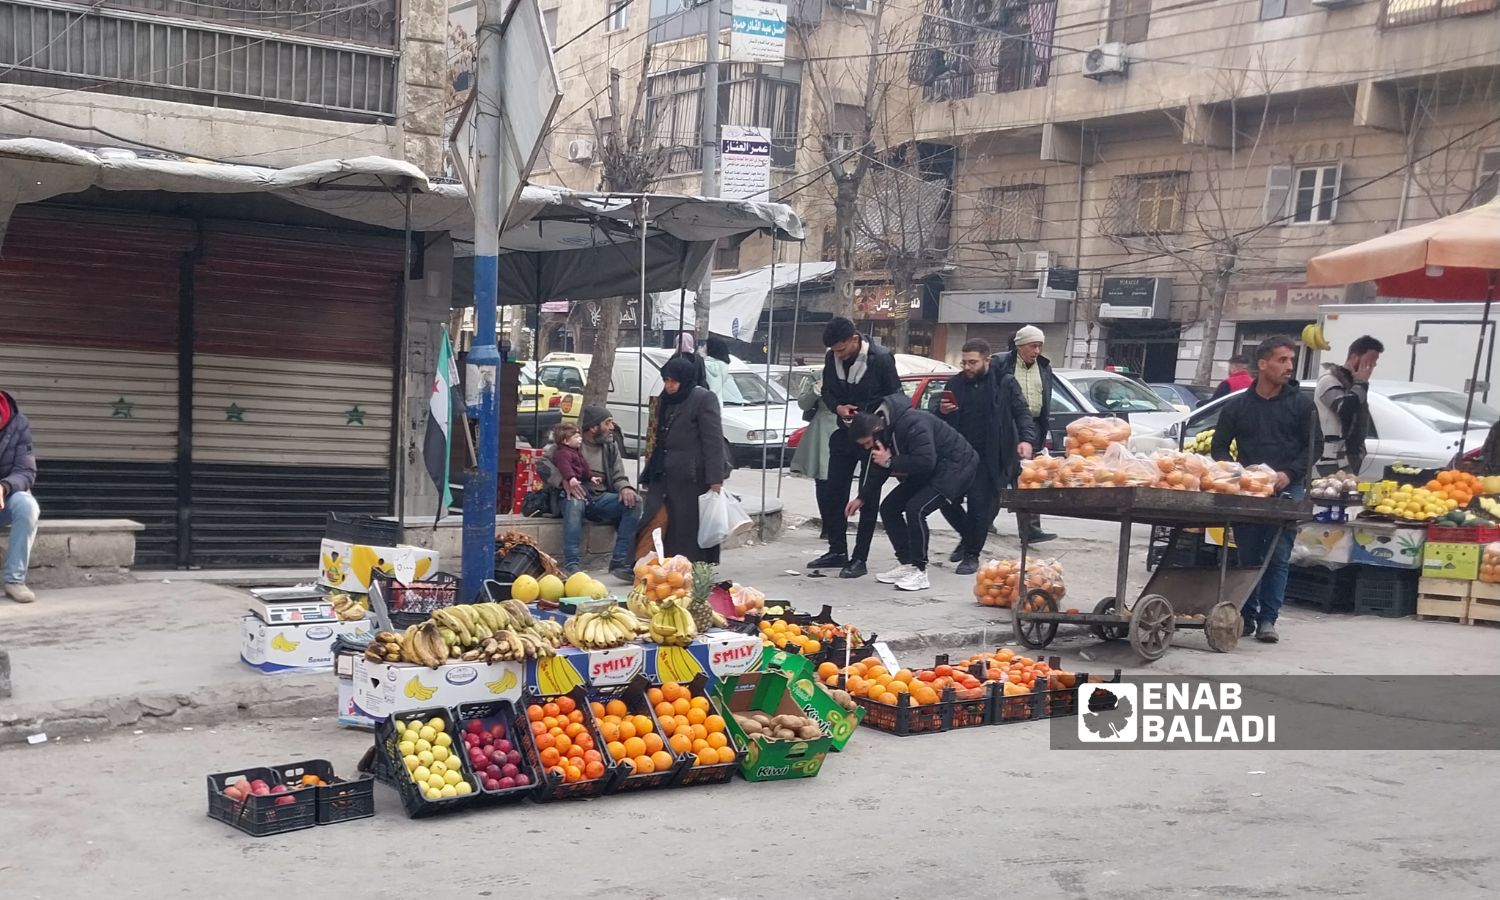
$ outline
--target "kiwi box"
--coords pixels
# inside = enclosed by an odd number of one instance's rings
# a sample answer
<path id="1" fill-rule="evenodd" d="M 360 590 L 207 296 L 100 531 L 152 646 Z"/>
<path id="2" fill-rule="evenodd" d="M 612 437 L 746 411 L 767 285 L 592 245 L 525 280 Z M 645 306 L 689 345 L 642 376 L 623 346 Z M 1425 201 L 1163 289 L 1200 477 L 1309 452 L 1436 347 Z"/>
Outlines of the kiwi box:
<path id="1" fill-rule="evenodd" d="M 857 704 L 852 712 L 841 707 L 828 690 L 819 682 L 812 662 L 805 656 L 768 647 L 762 659 L 765 670 L 785 674 L 789 681 L 789 692 L 804 713 L 817 719 L 831 740 L 831 749 L 841 752 L 868 711 Z"/>
<path id="2" fill-rule="evenodd" d="M 1440 578 L 1464 581 L 1473 581 L 1478 578 L 1481 552 L 1481 545 L 1474 543 L 1458 543 L 1429 540 L 1424 545 L 1423 566 L 1423 575 L 1430 578 Z"/>
<path id="3" fill-rule="evenodd" d="M 748 736 L 735 717 L 735 713 L 747 715 L 759 712 L 772 716 L 785 715 L 803 717 L 807 714 L 792 696 L 790 679 L 782 672 L 756 672 L 723 678 L 714 687 L 727 715 L 727 727 L 735 743 L 747 749 L 740 763 L 741 776 L 752 782 L 782 780 L 817 776 L 832 744 L 832 738 L 825 736 L 809 740 L 771 740 L 761 736 Z"/>

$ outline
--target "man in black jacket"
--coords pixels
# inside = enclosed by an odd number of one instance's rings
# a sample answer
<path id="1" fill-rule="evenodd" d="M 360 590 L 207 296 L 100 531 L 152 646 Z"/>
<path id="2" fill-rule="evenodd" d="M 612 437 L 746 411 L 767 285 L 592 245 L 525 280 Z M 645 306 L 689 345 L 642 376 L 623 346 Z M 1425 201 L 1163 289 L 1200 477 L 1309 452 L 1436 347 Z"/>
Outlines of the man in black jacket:
<path id="1" fill-rule="evenodd" d="M 1045 334 L 1035 326 L 1027 325 L 1019 329 L 1012 338 L 1010 352 L 997 354 L 991 359 L 991 366 L 1002 374 L 1014 376 L 1035 426 L 1038 447 L 1044 446 L 1049 434 L 1049 412 L 1054 383 L 1054 377 L 1050 362 L 1042 353 Z M 1040 517 L 1017 514 L 1018 526 L 1027 536 L 1028 543 L 1037 543 L 1053 539 L 1055 535 L 1042 530 Z"/>
<path id="2" fill-rule="evenodd" d="M 31 550 L 34 543 L 40 508 L 31 493 L 38 473 L 28 419 L 19 409 L 13 397 L 0 390 L 0 528 L 9 528 L 7 555 L 3 571 L 3 594 L 18 603 L 32 603 L 36 596 L 25 584 Z"/>
<path id="3" fill-rule="evenodd" d="M 999 492 L 1015 478 L 1020 460 L 1030 458 L 1038 442 L 1035 425 L 1014 376 L 1003 374 L 992 363 L 989 343 L 976 338 L 962 345 L 962 372 L 948 380 L 938 409 L 944 421 L 961 433 L 978 454 L 979 467 L 962 504 L 955 499 L 944 506 L 944 516 L 960 535 L 960 542 L 949 560 L 958 564 L 955 573 L 965 575 L 976 573 L 989 529 L 999 509 Z"/>
<path id="4" fill-rule="evenodd" d="M 926 519 L 948 502 L 957 502 L 968 491 L 979 466 L 978 455 L 961 434 L 929 412 L 911 408 L 909 398 L 900 391 L 885 400 L 879 415 L 857 414 L 849 428 L 851 437 L 870 453 L 871 467 L 886 470 L 901 481 L 880 503 L 879 488 L 866 478 L 859 497 L 849 502 L 849 513 L 879 503 L 880 516 L 899 563 L 895 569 L 877 575 L 877 580 L 907 592 L 930 589 L 927 568 L 930 535 Z"/>
<path id="5" fill-rule="evenodd" d="M 1238 460 L 1242 465 L 1265 464 L 1277 472 L 1275 488 L 1282 495 L 1301 499 L 1316 447 L 1321 446 L 1314 405 L 1292 378 L 1296 359 L 1296 345 L 1290 337 L 1276 335 L 1262 342 L 1256 349 L 1257 378 L 1249 389 L 1233 396 L 1223 406 L 1214 430 L 1211 454 L 1217 460 L 1230 460 L 1230 444 L 1237 441 Z M 1275 625 L 1285 593 L 1295 529 L 1286 529 L 1278 540 L 1275 526 L 1235 526 L 1233 535 L 1242 565 L 1257 565 L 1271 555 L 1261 580 L 1241 609 L 1244 635 L 1254 634 L 1259 641 L 1274 643 L 1279 640 Z"/>
<path id="6" fill-rule="evenodd" d="M 867 574 L 867 560 L 877 521 L 874 506 L 861 513 L 853 556 L 848 553 L 847 540 L 848 514 L 846 510 L 856 467 L 864 464 L 863 483 L 877 482 L 876 491 L 885 478 L 884 470 L 873 471 L 869 465 L 869 451 L 856 444 L 849 434 L 849 426 L 855 416 L 876 411 L 884 398 L 902 391 L 893 353 L 858 334 L 849 318 L 837 317 L 824 328 L 823 341 L 828 349 L 822 383 L 822 403 L 837 416 L 838 425 L 829 439 L 828 474 L 818 501 L 828 542 L 828 552 L 809 563 L 809 568 L 838 568 L 843 578 L 858 578 Z"/>

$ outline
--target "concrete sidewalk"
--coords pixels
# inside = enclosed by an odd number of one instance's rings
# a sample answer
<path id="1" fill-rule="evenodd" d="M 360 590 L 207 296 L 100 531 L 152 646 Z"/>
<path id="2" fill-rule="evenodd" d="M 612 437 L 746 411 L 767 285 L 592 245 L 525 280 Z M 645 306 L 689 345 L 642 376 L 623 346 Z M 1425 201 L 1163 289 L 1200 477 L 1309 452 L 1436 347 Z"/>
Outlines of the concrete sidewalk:
<path id="1" fill-rule="evenodd" d="M 29 734 L 84 735 L 118 727 L 147 729 L 291 715 L 333 717 L 336 684 L 332 674 L 265 676 L 240 662 L 238 621 L 248 598 L 242 590 L 169 576 L 130 585 L 45 592 L 34 606 L 0 603 L 0 623 L 11 660 L 14 696 L 0 702 L 0 743 L 24 741 Z M 932 591 L 906 595 L 872 579 L 807 578 L 804 563 L 823 551 L 814 531 L 790 530 L 778 541 L 725 553 L 722 576 L 755 586 L 803 611 L 830 605 L 836 618 L 882 638 L 911 665 L 929 664 L 937 651 L 988 649 L 1011 641 L 1010 612 L 978 606 L 972 595 L 973 578 L 953 575 L 946 563 L 932 567 Z M 1268 646 L 1248 640 L 1230 655 L 1209 652 L 1200 633 L 1182 633 L 1166 656 L 1150 667 L 1155 671 L 1213 677 L 1247 674 L 1385 674 L 1395 658 L 1433 674 L 1500 674 L 1500 629 L 1319 613 L 1288 606 L 1282 620 L 1283 643 Z M 1065 605 L 1084 609 L 1114 591 L 1115 546 L 1090 535 L 1090 524 L 1060 519 L 1055 525 L 1064 536 L 1044 546 L 1046 554 L 1062 562 L 1068 593 Z M 1063 656 L 1070 667 L 1086 671 L 1144 668 L 1124 641 L 1104 645 L 1080 628 L 1064 628 L 1048 652 Z M 1132 589 L 1144 584 L 1144 543 L 1132 549 Z M 893 565 L 889 544 L 878 534 L 871 569 Z M 1015 557 L 1014 538 L 991 538 L 989 555 Z M 934 537 L 934 558 L 946 558 L 952 535 Z"/>

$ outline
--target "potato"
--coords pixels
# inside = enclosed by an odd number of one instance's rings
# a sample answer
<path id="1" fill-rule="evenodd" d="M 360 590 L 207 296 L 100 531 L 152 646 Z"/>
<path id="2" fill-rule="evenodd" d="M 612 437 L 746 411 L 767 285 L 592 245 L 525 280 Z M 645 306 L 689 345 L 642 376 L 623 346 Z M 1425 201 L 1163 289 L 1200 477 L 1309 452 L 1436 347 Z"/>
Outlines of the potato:
<path id="1" fill-rule="evenodd" d="M 808 725 L 799 730 L 798 735 L 802 740 L 813 740 L 822 737 L 821 729 L 816 725 Z"/>
<path id="2" fill-rule="evenodd" d="M 739 722 L 742 728 L 746 734 L 752 736 L 759 735 L 763 732 L 763 728 L 759 722 L 751 720 Z"/>

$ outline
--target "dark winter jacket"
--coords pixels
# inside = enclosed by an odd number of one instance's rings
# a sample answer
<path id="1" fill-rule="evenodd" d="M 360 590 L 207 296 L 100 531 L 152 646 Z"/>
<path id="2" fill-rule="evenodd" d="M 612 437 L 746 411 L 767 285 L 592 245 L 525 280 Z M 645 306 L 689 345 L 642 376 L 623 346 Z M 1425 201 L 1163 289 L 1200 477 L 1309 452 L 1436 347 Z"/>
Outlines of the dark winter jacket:
<path id="1" fill-rule="evenodd" d="M 1041 411 L 1035 418 L 1039 450 L 1040 443 L 1045 441 L 1049 433 L 1050 423 L 1049 414 L 1054 385 L 1054 377 L 1050 361 L 1044 356 L 1039 356 L 1036 364 L 1041 368 L 1043 392 Z M 990 370 L 1014 377 L 1020 362 L 1016 352 L 1012 350 L 991 355 Z M 1020 391 L 1019 381 L 1016 388 Z"/>
<path id="2" fill-rule="evenodd" d="M 675 409 L 659 449 L 662 453 L 662 483 L 691 484 L 698 495 L 707 491 L 710 485 L 723 483 L 730 473 L 725 447 L 720 404 L 717 397 L 704 386 L 691 388 L 691 393 Z M 659 415 L 668 415 L 667 409 L 662 409 Z"/>
<path id="3" fill-rule="evenodd" d="M 890 472 L 906 481 L 918 484 L 930 484 L 949 500 L 960 500 L 968 491 L 979 463 L 978 455 L 961 434 L 934 414 L 911 408 L 910 399 L 901 391 L 883 401 L 881 413 L 888 423 L 875 440 L 891 450 Z M 879 497 L 866 497 L 866 504 L 878 503 Z M 879 478 L 866 483 L 879 485 Z"/>
<path id="4" fill-rule="evenodd" d="M 902 390 L 893 352 L 862 336 L 862 340 L 868 348 L 866 369 L 862 378 L 854 384 L 846 384 L 838 377 L 833 350 L 827 350 L 822 383 L 822 401 L 827 408 L 836 414 L 839 405 L 854 404 L 860 412 L 875 413 L 885 398 Z M 838 424 L 841 429 L 848 426 L 841 419 Z"/>
<path id="5" fill-rule="evenodd" d="M 1012 375 L 1002 374 L 993 364 L 982 379 L 984 389 L 979 392 L 985 401 L 984 423 L 987 429 L 984 439 L 978 443 L 970 442 L 979 455 L 981 465 L 989 469 L 993 484 L 1005 485 L 1019 468 L 1017 444 L 1023 441 L 1040 451 L 1041 445 L 1035 423 L 1028 410 L 1019 385 Z M 947 382 L 945 389 L 959 395 L 966 384 L 967 376 L 960 372 Z M 949 425 L 957 428 L 962 409 L 940 417 Z"/>
<path id="6" fill-rule="evenodd" d="M 1321 448 L 1317 417 L 1312 400 L 1293 379 L 1272 399 L 1264 399 L 1254 387 L 1233 396 L 1224 404 L 1214 430 L 1211 453 L 1215 459 L 1228 460 L 1231 442 L 1238 441 L 1238 460 L 1242 465 L 1263 464 L 1287 475 L 1292 486 L 1304 484 L 1315 455 L 1315 448 Z"/>
<path id="7" fill-rule="evenodd" d="M 0 491 L 7 497 L 14 493 L 31 491 L 37 475 L 37 467 L 28 419 L 20 410 L 14 398 L 4 391 L 0 391 Z"/>
<path id="8" fill-rule="evenodd" d="M 1339 364 L 1324 364 L 1325 373 L 1318 381 L 1314 391 L 1320 426 L 1323 436 L 1319 464 L 1330 472 L 1345 469 L 1357 475 L 1366 456 L 1365 444 L 1370 424 L 1368 381 L 1357 381 L 1350 370 Z"/>

